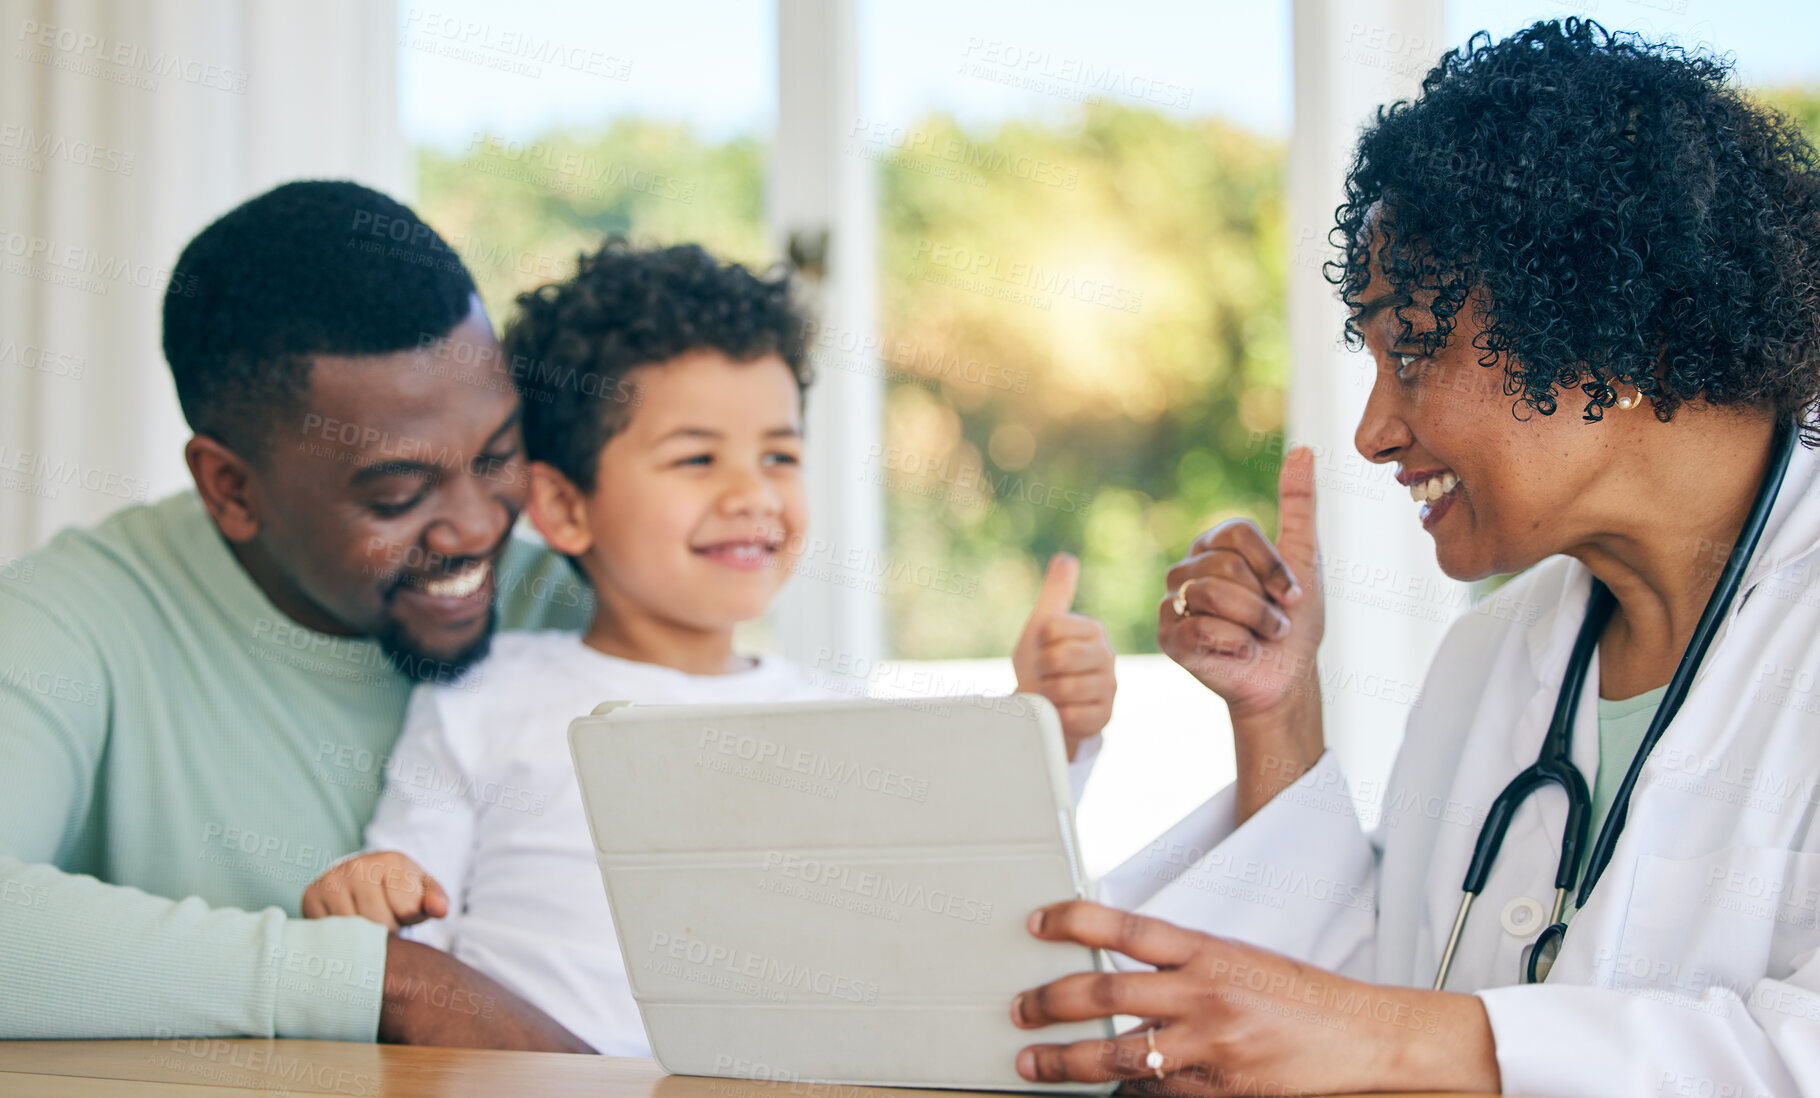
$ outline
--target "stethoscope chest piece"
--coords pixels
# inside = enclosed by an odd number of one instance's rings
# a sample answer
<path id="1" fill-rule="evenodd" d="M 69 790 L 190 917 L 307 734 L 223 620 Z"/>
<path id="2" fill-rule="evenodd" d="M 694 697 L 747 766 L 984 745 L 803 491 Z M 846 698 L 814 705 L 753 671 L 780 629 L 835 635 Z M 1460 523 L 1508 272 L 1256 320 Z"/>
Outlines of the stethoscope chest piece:
<path id="1" fill-rule="evenodd" d="M 1528 896 L 1519 896 L 1508 902 L 1501 912 L 1500 921 L 1505 932 L 1515 937 L 1527 937 L 1538 933 L 1542 927 L 1547 910 L 1540 902 Z"/>

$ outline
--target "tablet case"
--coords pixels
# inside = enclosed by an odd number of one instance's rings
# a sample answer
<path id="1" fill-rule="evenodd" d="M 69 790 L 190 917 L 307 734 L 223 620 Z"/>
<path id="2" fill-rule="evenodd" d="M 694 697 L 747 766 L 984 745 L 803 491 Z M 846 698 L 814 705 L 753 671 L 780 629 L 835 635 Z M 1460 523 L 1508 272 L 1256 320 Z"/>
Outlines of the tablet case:
<path id="1" fill-rule="evenodd" d="M 1078 858 L 1062 737 L 1053 707 L 1037 696 L 646 707 L 608 702 L 570 725 L 571 748 L 626 971 L 658 1064 L 671 1073 L 826 1083 L 1104 1094 L 1116 1084 L 1034 1085 L 1015 1074 L 1015 1055 L 1024 1045 L 1113 1036 L 1111 1019 L 1020 1031 L 1008 1016 L 1014 994 L 1074 972 L 1108 968 L 1093 950 L 1031 938 L 1025 919 L 1038 906 L 1087 894 Z"/>

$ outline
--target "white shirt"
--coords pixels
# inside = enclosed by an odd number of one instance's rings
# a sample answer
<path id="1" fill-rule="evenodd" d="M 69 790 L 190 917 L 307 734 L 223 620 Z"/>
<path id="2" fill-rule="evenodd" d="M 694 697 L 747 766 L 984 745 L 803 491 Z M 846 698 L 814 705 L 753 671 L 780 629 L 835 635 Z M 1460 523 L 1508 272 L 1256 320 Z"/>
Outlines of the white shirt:
<path id="1" fill-rule="evenodd" d="M 1447 988 L 1478 993 L 1490 1017 L 1505 1092 L 1538 1095 L 1820 1095 L 1820 657 L 1820 459 L 1798 447 L 1744 583 L 1685 700 L 1640 775 L 1620 841 L 1586 908 L 1575 915 L 1547 984 L 1519 987 L 1522 952 L 1546 922 L 1566 813 L 1566 798 L 1553 786 L 1529 799 L 1514 817 L 1486 886 L 1472 910 Z M 1496 592 L 1453 626 L 1432 666 L 1387 787 L 1377 828 L 1365 833 L 1332 753 L 1235 831 L 1230 787 L 1100 882 L 1102 900 L 1208 932 L 1249 941 L 1362 979 L 1430 987 L 1458 906 L 1480 821 L 1505 783 L 1536 759 L 1590 592 L 1590 573 L 1570 558 L 1553 558 Z M 1572 759 L 1591 783 L 1598 765 L 1596 658 L 1575 721 Z M 1729 547 L 1718 547 L 1709 563 L 1717 571 Z"/>
<path id="2" fill-rule="evenodd" d="M 746 672 L 704 676 L 609 656 L 586 646 L 574 632 L 506 632 L 494 637 L 490 654 L 454 684 L 418 687 L 412 697 L 377 812 L 364 837 L 367 851 L 396 850 L 412 858 L 449 892 L 451 914 L 409 929 L 408 936 L 440 947 L 522 995 L 603 1054 L 642 1057 L 651 1055 L 616 940 L 567 740 L 568 724 L 606 699 L 644 704 L 702 704 L 816 700 L 838 696 L 791 662 L 766 655 Z M 1084 744 L 1069 772 L 1077 801 L 1098 750 L 1098 737 Z"/>

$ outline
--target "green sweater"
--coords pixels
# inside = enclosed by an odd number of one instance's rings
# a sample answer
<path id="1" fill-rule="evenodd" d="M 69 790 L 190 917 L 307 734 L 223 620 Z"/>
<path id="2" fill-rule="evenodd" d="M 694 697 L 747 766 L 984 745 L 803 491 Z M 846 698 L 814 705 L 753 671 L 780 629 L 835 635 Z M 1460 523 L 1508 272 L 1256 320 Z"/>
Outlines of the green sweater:
<path id="1" fill-rule="evenodd" d="M 30 556 L 0 564 L 0 1039 L 245 1035 L 372 1041 L 376 1033 L 386 942 L 384 930 L 361 919 L 299 920 L 300 893 L 329 864 L 360 847 L 363 828 L 373 814 L 412 684 L 389 667 L 377 643 L 307 631 L 276 609 L 241 568 L 192 492 L 119 512 L 90 530 L 66 530 Z M 545 548 L 514 543 L 499 569 L 500 626 L 581 628 L 592 600 L 565 561 Z"/>

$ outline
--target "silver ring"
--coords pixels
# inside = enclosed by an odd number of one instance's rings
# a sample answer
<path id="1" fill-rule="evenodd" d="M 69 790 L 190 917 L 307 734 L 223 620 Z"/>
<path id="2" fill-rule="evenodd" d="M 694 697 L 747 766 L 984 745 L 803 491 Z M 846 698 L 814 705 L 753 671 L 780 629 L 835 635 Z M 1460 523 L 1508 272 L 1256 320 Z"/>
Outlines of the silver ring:
<path id="1" fill-rule="evenodd" d="M 1156 1031 L 1154 1027 L 1146 1031 L 1147 1041 L 1149 1050 L 1145 1060 L 1145 1066 L 1153 1071 L 1157 1080 L 1162 1081 L 1166 1078 L 1163 1067 L 1164 1057 L 1156 1047 Z"/>

